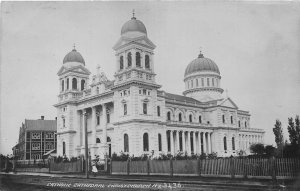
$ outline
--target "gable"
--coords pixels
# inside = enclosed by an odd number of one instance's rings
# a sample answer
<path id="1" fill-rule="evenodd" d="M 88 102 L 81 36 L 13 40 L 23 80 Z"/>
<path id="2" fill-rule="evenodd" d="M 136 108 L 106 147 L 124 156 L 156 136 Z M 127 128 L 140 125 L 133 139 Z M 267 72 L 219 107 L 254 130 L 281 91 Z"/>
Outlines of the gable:
<path id="1" fill-rule="evenodd" d="M 82 74 L 89 75 L 91 72 L 83 66 L 79 65 L 80 66 L 70 67 L 72 68 L 67 68 L 64 66 L 63 65 L 59 71 L 58 71 L 57 75 L 59 76 L 64 74 L 68 72 L 73 72 Z"/>
<path id="2" fill-rule="evenodd" d="M 114 46 L 113 49 L 116 50 L 122 47 L 130 44 L 133 43 L 148 47 L 148 48 L 153 49 L 156 47 L 152 41 L 145 36 L 142 37 L 130 39 L 132 38 L 129 38 L 121 37 L 118 41 Z"/>
<path id="3" fill-rule="evenodd" d="M 232 108 L 238 109 L 238 106 L 229 98 L 228 98 L 224 100 L 218 105 L 222 106 Z"/>

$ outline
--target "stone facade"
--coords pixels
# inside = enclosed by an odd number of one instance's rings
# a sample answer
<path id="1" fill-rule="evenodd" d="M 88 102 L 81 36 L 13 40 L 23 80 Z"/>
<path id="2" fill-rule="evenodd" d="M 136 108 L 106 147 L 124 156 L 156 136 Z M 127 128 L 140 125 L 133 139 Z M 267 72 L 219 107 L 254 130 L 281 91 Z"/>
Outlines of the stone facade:
<path id="1" fill-rule="evenodd" d="M 116 68 L 114 80 L 109 80 L 99 67 L 89 83 L 90 74 L 81 55 L 74 49 L 65 57 L 63 67 L 58 71 L 60 92 L 58 96 L 59 101 L 56 105 L 58 118 L 57 139 L 57 149 L 58 155 L 77 156 L 84 153 L 84 127 L 87 127 L 89 151 L 92 157 L 99 154 L 101 158 L 109 156 L 114 152 L 118 154 L 122 152 L 137 156 L 144 154 L 156 156 L 160 154 L 176 154 L 181 151 L 189 155 L 215 152 L 219 156 L 225 156 L 236 155 L 238 151 L 243 150 L 249 154 L 249 146 L 254 143 L 262 143 L 264 131 L 250 127 L 250 112 L 240 110 L 230 98 L 222 96 L 223 90 L 220 85 L 221 76 L 216 64 L 212 60 L 205 58 L 201 53 L 187 68 L 184 80 L 186 88 L 182 95 L 176 95 L 160 90 L 161 86 L 155 82 L 154 57 L 155 46 L 148 37 L 145 26 L 134 17 L 122 26 L 121 36 L 114 47 L 116 59 Z"/>

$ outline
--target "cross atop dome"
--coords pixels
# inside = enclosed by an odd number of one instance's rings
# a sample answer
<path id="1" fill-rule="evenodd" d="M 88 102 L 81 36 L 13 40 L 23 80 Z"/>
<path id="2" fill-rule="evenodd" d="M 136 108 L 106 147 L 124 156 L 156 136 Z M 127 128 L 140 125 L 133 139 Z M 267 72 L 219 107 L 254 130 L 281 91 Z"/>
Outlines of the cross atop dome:
<path id="1" fill-rule="evenodd" d="M 202 53 L 202 47 L 198 48 L 200 49 L 200 54 L 199 52 L 198 58 L 204 58 L 203 54 Z"/>
<path id="2" fill-rule="evenodd" d="M 136 19 L 135 15 L 135 11 L 134 8 L 132 12 L 133 16 L 131 19 Z"/>

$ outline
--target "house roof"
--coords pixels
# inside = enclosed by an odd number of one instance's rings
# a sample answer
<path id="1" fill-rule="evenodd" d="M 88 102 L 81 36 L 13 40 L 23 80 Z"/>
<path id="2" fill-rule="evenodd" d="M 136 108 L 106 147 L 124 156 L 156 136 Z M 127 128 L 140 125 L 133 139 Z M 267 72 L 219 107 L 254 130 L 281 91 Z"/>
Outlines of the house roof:
<path id="1" fill-rule="evenodd" d="M 47 131 L 56 131 L 57 129 L 57 121 L 55 120 L 31 120 L 25 119 L 25 126 L 26 130 L 30 130 Z"/>
<path id="2" fill-rule="evenodd" d="M 167 93 L 166 91 L 165 96 L 167 99 L 170 99 L 183 102 L 187 102 L 196 103 L 194 102 L 198 103 L 202 103 L 197 100 L 196 99 L 185 96 L 175 94 Z"/>

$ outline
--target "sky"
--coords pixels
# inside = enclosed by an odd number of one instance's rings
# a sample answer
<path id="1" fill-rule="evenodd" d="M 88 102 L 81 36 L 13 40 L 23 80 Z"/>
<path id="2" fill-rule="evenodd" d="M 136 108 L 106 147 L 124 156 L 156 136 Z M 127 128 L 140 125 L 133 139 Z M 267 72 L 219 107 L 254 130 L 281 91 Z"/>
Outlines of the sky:
<path id="1" fill-rule="evenodd" d="M 11 149 L 18 141 L 19 128 L 25 119 L 38 119 L 43 115 L 47 119 L 56 119 L 56 110 L 53 105 L 58 102 L 59 84 L 57 73 L 61 66 L 64 56 L 71 51 L 75 42 L 77 51 L 81 53 L 85 60 L 87 68 L 95 75 L 98 63 L 109 79 L 113 79 L 116 62 L 114 52 L 112 48 L 119 39 L 122 25 L 132 17 L 132 10 L 135 9 L 135 16 L 144 23 L 147 29 L 148 37 L 156 45 L 154 61 L 157 83 L 162 85 L 162 90 L 172 93 L 181 94 L 184 90 L 183 76 L 186 66 L 197 57 L 201 48 L 205 57 L 214 60 L 221 72 L 221 87 L 228 92 L 228 96 L 238 105 L 239 109 L 250 111 L 251 115 L 250 125 L 254 128 L 260 128 L 265 130 L 265 143 L 275 145 L 272 129 L 277 118 L 282 121 L 285 139 L 288 140 L 287 125 L 288 117 L 294 117 L 300 113 L 300 2 L 245 2 L 229 1 L 173 2 L 154 1 L 150 2 L 1 2 L 1 115 L 0 138 L 0 153 L 7 154 L 13 153 Z"/>

